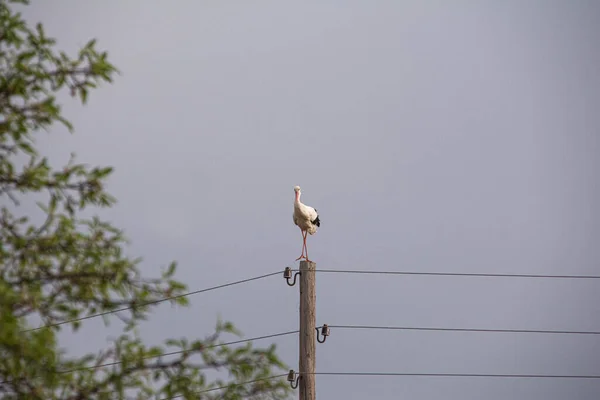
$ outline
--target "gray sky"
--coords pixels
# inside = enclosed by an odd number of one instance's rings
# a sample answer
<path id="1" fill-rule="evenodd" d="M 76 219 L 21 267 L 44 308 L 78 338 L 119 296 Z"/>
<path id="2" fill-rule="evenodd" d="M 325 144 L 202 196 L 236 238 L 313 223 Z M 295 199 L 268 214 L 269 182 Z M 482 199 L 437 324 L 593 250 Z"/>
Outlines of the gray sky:
<path id="1" fill-rule="evenodd" d="M 180 262 L 179 276 L 192 290 L 276 271 L 292 265 L 301 250 L 301 234 L 292 222 L 293 185 L 302 185 L 304 201 L 320 210 L 322 229 L 308 240 L 309 254 L 319 268 L 504 273 L 599 274 L 600 247 L 595 247 L 600 230 L 598 171 L 600 146 L 599 3 L 594 1 L 308 1 L 302 2 L 261 1 L 175 2 L 38 2 L 27 15 L 41 21 L 64 49 L 73 50 L 95 36 L 124 74 L 112 85 L 95 91 L 86 108 L 66 99 L 65 111 L 78 131 L 73 137 L 58 129 L 40 142 L 57 162 L 67 162 L 69 151 L 77 151 L 78 160 L 117 168 L 109 188 L 120 202 L 108 215 L 132 238 L 131 254 L 144 256 L 143 271 L 153 275 L 172 258 Z M 600 330 L 600 282 L 321 274 L 317 278 L 317 323 L 486 328 Z M 317 371 L 566 374 L 600 374 L 600 338 L 581 336 L 334 330 L 326 344 L 317 346 Z M 163 304 L 142 330 L 149 343 L 180 336 L 195 337 L 211 333 L 217 315 L 234 322 L 249 337 L 297 329 L 297 290 L 277 277 L 191 297 L 192 307 L 178 310 Z M 318 398 L 366 399 L 598 399 L 600 381 L 566 380 L 318 376 Z M 96 351 L 118 330 L 91 319 L 82 333 L 63 342 L 74 353 Z M 297 370 L 297 339 L 292 335 L 275 341 L 284 361 Z"/>

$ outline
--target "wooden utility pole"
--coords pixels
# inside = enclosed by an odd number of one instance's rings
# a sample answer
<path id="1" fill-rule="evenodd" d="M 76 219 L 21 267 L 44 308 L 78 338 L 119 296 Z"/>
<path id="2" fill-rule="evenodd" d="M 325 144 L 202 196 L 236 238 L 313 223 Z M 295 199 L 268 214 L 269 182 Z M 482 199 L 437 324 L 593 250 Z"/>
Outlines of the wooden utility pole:
<path id="1" fill-rule="evenodd" d="M 300 321 L 299 344 L 300 353 L 299 356 L 299 371 L 300 375 L 299 386 L 299 400 L 316 400 L 315 380 L 316 328 L 316 302 L 315 275 L 316 264 L 308 261 L 300 261 Z"/>

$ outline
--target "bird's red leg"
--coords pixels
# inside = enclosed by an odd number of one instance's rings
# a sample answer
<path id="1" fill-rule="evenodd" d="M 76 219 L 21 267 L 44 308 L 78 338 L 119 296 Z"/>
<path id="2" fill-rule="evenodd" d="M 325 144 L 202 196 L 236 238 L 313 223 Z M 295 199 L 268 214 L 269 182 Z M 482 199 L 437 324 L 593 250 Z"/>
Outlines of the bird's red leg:
<path id="1" fill-rule="evenodd" d="M 301 233 L 303 237 L 303 242 L 302 253 L 300 257 L 295 260 L 297 261 L 303 258 L 306 258 L 305 253 L 304 255 L 306 244 L 306 233 L 303 231 L 301 231 Z"/>
<path id="2" fill-rule="evenodd" d="M 307 237 L 307 233 L 305 233 L 304 236 L 304 247 L 306 255 L 305 258 L 307 262 L 311 262 L 308 258 L 308 254 L 306 241 Z"/>
<path id="3" fill-rule="evenodd" d="M 307 248 L 306 243 L 307 233 L 305 230 L 303 233 L 303 249 L 304 259 L 307 259 Z"/>

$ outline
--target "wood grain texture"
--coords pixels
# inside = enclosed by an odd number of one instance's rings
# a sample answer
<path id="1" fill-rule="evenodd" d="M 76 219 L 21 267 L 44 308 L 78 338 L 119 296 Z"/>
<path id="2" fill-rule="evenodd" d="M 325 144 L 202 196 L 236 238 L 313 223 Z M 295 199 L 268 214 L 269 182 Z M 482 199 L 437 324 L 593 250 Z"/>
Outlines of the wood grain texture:
<path id="1" fill-rule="evenodd" d="M 299 400 L 316 400 L 315 376 L 316 356 L 316 305 L 315 274 L 316 264 L 312 262 L 302 261 L 300 263 L 300 324 L 300 335 L 299 342 L 300 346 L 299 365 L 299 371 L 301 375 L 299 383 Z"/>

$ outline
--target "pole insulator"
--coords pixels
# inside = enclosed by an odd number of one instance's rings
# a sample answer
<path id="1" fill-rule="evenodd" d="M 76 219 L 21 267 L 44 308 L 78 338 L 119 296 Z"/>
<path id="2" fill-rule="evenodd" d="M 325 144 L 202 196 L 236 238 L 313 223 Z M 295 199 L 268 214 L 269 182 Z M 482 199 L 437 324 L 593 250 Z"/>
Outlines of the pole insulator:
<path id="1" fill-rule="evenodd" d="M 317 340 L 319 343 L 323 343 L 327 340 L 326 339 L 330 334 L 330 329 L 327 324 L 324 324 L 319 332 L 319 327 L 315 328 L 317 332 Z M 321 338 L 320 336 L 322 336 L 322 340 Z"/>
<path id="2" fill-rule="evenodd" d="M 291 389 L 297 389 L 299 383 L 300 375 L 297 376 L 297 378 L 294 370 L 290 370 L 288 374 L 287 379 L 290 382 L 290 386 L 293 388 Z"/>
<path id="3" fill-rule="evenodd" d="M 292 271 L 291 267 L 286 267 L 284 271 L 283 276 L 285 278 L 288 285 L 289 286 L 294 286 L 296 283 L 297 278 L 301 273 L 299 272 L 295 272 L 297 273 L 293 274 L 293 280 L 291 283 L 290 280 L 292 277 Z"/>

